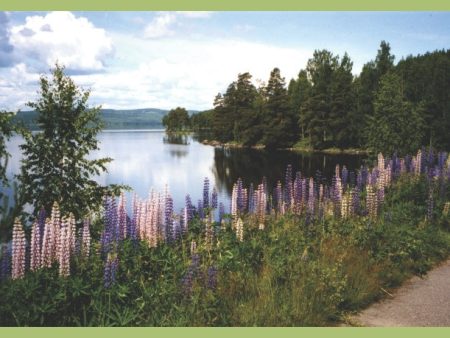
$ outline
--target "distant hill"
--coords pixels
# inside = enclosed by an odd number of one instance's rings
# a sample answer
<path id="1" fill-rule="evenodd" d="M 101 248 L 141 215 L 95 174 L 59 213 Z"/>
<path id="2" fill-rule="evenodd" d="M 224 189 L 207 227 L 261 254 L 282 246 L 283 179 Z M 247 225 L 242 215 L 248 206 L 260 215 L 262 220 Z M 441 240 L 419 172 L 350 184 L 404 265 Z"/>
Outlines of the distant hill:
<path id="1" fill-rule="evenodd" d="M 163 129 L 162 119 L 169 111 L 165 110 L 153 108 L 145 108 L 143 109 L 117 110 L 115 109 L 101 109 L 100 112 L 102 118 L 105 124 L 105 129 Z M 38 128 L 35 121 L 38 114 L 34 111 L 19 111 L 13 120 L 23 122 L 25 126 L 32 130 L 38 130 Z M 197 111 L 189 111 L 190 115 Z"/>

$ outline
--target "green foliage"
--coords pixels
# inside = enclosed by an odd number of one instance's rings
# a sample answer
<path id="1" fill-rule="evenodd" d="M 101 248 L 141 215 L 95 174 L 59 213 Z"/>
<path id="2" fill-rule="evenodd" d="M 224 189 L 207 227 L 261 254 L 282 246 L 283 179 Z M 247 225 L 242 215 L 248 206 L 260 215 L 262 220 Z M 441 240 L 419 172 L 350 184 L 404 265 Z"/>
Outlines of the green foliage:
<path id="1" fill-rule="evenodd" d="M 249 73 L 239 74 L 237 81 L 231 83 L 224 94 L 219 93 L 215 98 L 212 119 L 208 121 L 212 134 L 212 138 L 221 142 L 236 142 L 245 146 L 264 145 L 270 148 L 282 148 L 289 147 L 298 142 L 308 142 L 314 149 L 335 148 L 367 148 L 392 150 L 399 147 L 399 140 L 405 135 L 410 135 L 402 145 L 400 151 L 405 152 L 427 145 L 440 149 L 448 149 L 450 145 L 449 127 L 450 93 L 447 89 L 450 85 L 450 51 L 437 51 L 423 55 L 410 56 L 394 65 L 395 56 L 391 52 L 390 44 L 382 40 L 375 58 L 364 65 L 359 75 L 354 76 L 352 72 L 353 63 L 347 53 L 341 57 L 327 50 L 316 50 L 304 69 L 300 70 L 297 78 L 290 80 L 287 90 L 278 68 L 273 69 L 267 84 L 255 89 Z M 389 95 L 387 81 L 400 85 L 393 91 L 392 102 L 387 102 Z M 402 82 L 392 79 L 393 74 L 397 74 Z M 394 121 L 395 126 L 388 125 Z"/>
<path id="2" fill-rule="evenodd" d="M 63 213 L 72 212 L 79 220 L 91 210 L 99 207 L 103 195 L 109 191 L 107 187 L 99 185 L 93 178 L 106 170 L 106 165 L 112 160 L 108 158 L 89 159 L 88 155 L 93 151 L 98 150 L 98 142 L 96 137 L 102 126 L 98 113 L 99 108 L 90 109 L 87 104 L 90 92 L 78 88 L 69 76 L 64 74 L 64 68 L 57 64 L 52 73 L 52 79 L 42 76 L 40 80 L 40 98 L 35 102 L 31 102 L 27 105 L 38 112 L 37 124 L 42 132 L 26 134 L 26 144 L 21 145 L 24 157 L 19 177 L 20 183 L 20 193 L 24 202 L 32 204 L 37 212 L 42 206 L 49 212 L 54 201 L 58 202 Z"/>
<path id="3" fill-rule="evenodd" d="M 187 111 L 185 108 L 177 107 L 177 108 L 170 110 L 168 114 L 163 117 L 162 122 L 163 126 L 165 127 L 168 132 L 188 130 L 190 126 L 190 119 Z"/>
<path id="4" fill-rule="evenodd" d="M 375 97 L 374 106 L 374 115 L 370 118 L 367 130 L 367 138 L 368 146 L 375 150 L 375 153 L 381 152 L 387 154 L 392 154 L 396 151 L 401 155 L 405 155 L 411 153 L 420 147 L 422 140 L 423 121 L 422 116 L 422 107 L 418 106 L 414 107 L 411 103 L 405 100 L 403 93 L 403 84 L 401 78 L 397 75 L 393 73 L 388 73 L 381 78 L 380 87 Z"/>
<path id="5" fill-rule="evenodd" d="M 450 200 L 450 188 L 439 191 L 438 182 L 429 182 L 424 176 L 413 179 L 405 174 L 389 189 L 379 217 L 375 220 L 363 216 L 345 220 L 330 217 L 320 221 L 307 222 L 303 216 L 289 215 L 275 219 L 269 218 L 264 231 L 260 230 L 252 218 L 244 218 L 244 242 L 237 241 L 234 229 L 215 224 L 215 240 L 212 246 L 205 244 L 205 223 L 197 219 L 190 225 L 189 233 L 181 241 L 151 249 L 146 242 L 124 241 L 119 248 L 120 260 L 116 283 L 109 289 L 103 287 L 103 262 L 96 253 L 87 259 L 75 258 L 72 262 L 72 276 L 65 279 L 57 277 L 57 267 L 26 274 L 23 280 L 0 282 L 0 325 L 69 326 L 316 326 L 333 325 L 348 313 L 356 310 L 383 296 L 383 289 L 397 286 L 412 274 L 421 275 L 450 254 L 450 236 L 447 217 L 442 213 L 444 202 Z M 190 245 L 192 240 L 196 241 L 199 264 L 192 280 L 192 289 L 186 289 L 183 281 L 192 263 Z M 433 184 L 435 207 L 433 222 L 424 221 L 429 184 Z M 208 269 L 211 265 L 217 268 L 217 288 L 208 288 Z M 101 220 L 91 227 L 93 238 L 98 238 Z M 99 251 L 98 244 L 94 243 L 91 252 Z"/>

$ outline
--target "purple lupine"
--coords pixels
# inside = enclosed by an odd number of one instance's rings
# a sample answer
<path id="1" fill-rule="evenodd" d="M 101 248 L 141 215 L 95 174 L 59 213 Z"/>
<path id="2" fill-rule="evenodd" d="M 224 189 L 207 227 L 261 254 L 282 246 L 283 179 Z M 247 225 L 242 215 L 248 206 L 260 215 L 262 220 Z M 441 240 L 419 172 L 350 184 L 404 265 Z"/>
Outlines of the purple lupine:
<path id="1" fill-rule="evenodd" d="M 355 214 L 359 214 L 360 212 L 360 191 L 358 187 L 356 186 L 353 190 L 353 196 L 352 200 L 353 212 Z"/>
<path id="2" fill-rule="evenodd" d="M 308 211 L 311 216 L 314 215 L 315 196 L 314 181 L 312 177 L 311 177 L 309 181 L 309 188 L 308 207 Z"/>
<path id="3" fill-rule="evenodd" d="M 289 164 L 287 167 L 285 177 L 285 178 L 284 201 L 286 205 L 286 208 L 289 209 L 291 208 L 291 203 L 293 199 L 293 185 L 292 170 L 292 166 Z"/>
<path id="4" fill-rule="evenodd" d="M 214 187 L 212 191 L 211 198 L 211 208 L 213 209 L 217 209 L 218 205 L 218 194 L 216 188 Z"/>
<path id="5" fill-rule="evenodd" d="M 301 173 L 297 172 L 294 182 L 293 191 L 294 189 L 294 212 L 298 214 L 299 214 L 301 210 L 302 190 L 302 186 Z"/>
<path id="6" fill-rule="evenodd" d="M 11 264 L 12 250 L 11 246 L 7 245 L 8 244 L 3 244 L 2 246 L 2 250 L 0 262 L 0 280 L 3 280 L 8 278 L 11 274 Z"/>
<path id="7" fill-rule="evenodd" d="M 165 203 L 165 212 L 164 216 L 165 232 L 166 235 L 165 240 L 169 242 L 173 240 L 174 235 L 173 230 L 173 201 L 172 197 L 168 194 L 166 194 Z"/>
<path id="8" fill-rule="evenodd" d="M 430 187 L 428 195 L 427 204 L 427 219 L 428 221 L 432 221 L 433 217 L 434 202 L 433 197 L 433 192 L 431 187 Z"/>
<path id="9" fill-rule="evenodd" d="M 345 165 L 344 165 L 342 169 L 342 174 L 341 172 L 342 179 L 342 183 L 343 191 L 347 190 L 346 189 L 347 184 L 348 180 L 348 171 Z"/>
<path id="10" fill-rule="evenodd" d="M 283 204 L 283 198 L 282 185 L 280 181 L 278 181 L 275 189 L 276 207 L 277 205 L 276 209 L 278 213 L 282 214 L 284 213 Z"/>
<path id="11" fill-rule="evenodd" d="M 117 219 L 118 217 L 118 230 L 119 240 L 124 240 L 127 236 L 127 223 L 126 206 L 125 193 L 121 192 L 119 201 Z"/>
<path id="12" fill-rule="evenodd" d="M 219 205 L 219 223 L 221 223 L 223 219 L 224 213 L 225 215 L 225 210 L 224 206 L 222 202 L 220 202 Z"/>
<path id="13" fill-rule="evenodd" d="M 209 207 L 209 180 L 206 176 L 204 180 L 203 191 L 203 208 L 205 208 L 205 209 Z"/>
<path id="14" fill-rule="evenodd" d="M 447 153 L 445 152 L 439 152 L 438 155 L 438 166 L 441 171 L 445 170 L 444 169 L 445 164 L 447 157 Z"/>
<path id="15" fill-rule="evenodd" d="M 203 204 L 202 200 L 199 199 L 197 205 L 197 209 L 198 217 L 201 219 L 203 219 L 205 215 L 204 216 L 204 211 Z"/>
<path id="16" fill-rule="evenodd" d="M 305 178 L 304 177 L 301 181 L 301 195 L 302 193 L 301 200 L 302 201 L 301 203 L 303 209 L 306 206 L 307 202 L 308 191 L 307 190 L 307 179 Z"/>
<path id="17" fill-rule="evenodd" d="M 251 213 L 249 214 L 254 213 L 255 207 L 255 199 L 256 193 L 253 186 L 253 183 L 251 183 L 249 188 L 248 199 L 248 212 Z"/>
<path id="18" fill-rule="evenodd" d="M 243 184 L 241 178 L 238 178 L 236 185 L 237 185 L 237 193 L 236 197 L 237 197 L 236 201 L 237 205 L 237 208 L 239 211 L 241 213 L 245 211 L 245 204 L 244 198 L 245 200 L 244 193 Z"/>
<path id="19" fill-rule="evenodd" d="M 349 171 L 349 185 L 350 187 L 354 187 L 356 184 L 355 172 L 353 171 Z"/>
<path id="20" fill-rule="evenodd" d="M 216 267 L 212 266 L 209 266 L 207 270 L 207 288 L 213 290 L 215 290 L 217 286 L 217 273 L 218 271 Z"/>
<path id="21" fill-rule="evenodd" d="M 115 282 L 119 263 L 117 255 L 113 257 L 113 255 L 108 255 L 107 259 L 105 263 L 104 272 L 104 284 L 105 288 L 110 288 Z"/>

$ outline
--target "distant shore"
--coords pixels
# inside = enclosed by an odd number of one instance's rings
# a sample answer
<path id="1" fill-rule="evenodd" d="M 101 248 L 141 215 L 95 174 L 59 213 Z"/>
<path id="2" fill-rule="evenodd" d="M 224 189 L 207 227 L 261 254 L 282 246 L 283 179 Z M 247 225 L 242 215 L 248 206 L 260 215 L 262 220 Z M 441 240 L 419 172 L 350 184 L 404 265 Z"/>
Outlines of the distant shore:
<path id="1" fill-rule="evenodd" d="M 354 148 L 341 149 L 337 148 L 315 149 L 308 147 L 303 147 L 293 146 L 295 147 L 283 148 L 277 150 L 287 150 L 296 152 L 311 153 L 335 154 L 358 155 L 366 155 L 371 154 L 369 150 Z M 252 146 L 245 146 L 241 143 L 235 142 L 229 142 L 223 143 L 216 140 L 209 140 L 205 139 L 198 141 L 203 144 L 216 147 L 231 148 L 237 148 L 260 149 L 266 149 L 265 145 L 259 144 Z"/>

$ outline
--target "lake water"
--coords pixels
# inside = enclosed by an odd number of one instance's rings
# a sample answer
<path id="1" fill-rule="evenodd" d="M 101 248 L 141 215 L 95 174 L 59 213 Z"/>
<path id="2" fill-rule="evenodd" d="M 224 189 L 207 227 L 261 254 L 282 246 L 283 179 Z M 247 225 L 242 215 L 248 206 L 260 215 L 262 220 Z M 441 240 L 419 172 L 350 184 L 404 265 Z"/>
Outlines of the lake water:
<path id="1" fill-rule="evenodd" d="M 175 210 L 180 210 L 184 205 L 185 194 L 189 193 L 195 205 L 203 195 L 203 182 L 205 177 L 209 177 L 211 190 L 214 185 L 219 193 L 219 202 L 223 202 L 228 211 L 229 201 L 233 184 L 240 176 L 247 187 L 250 183 L 259 184 L 265 175 L 269 187 L 273 187 L 278 180 L 283 180 L 288 163 L 292 165 L 294 173 L 299 170 L 305 176 L 315 176 L 318 169 L 329 182 L 334 172 L 336 164 L 346 165 L 349 170 L 359 169 L 365 158 L 364 156 L 348 155 L 305 154 L 289 151 L 269 151 L 253 149 L 227 149 L 201 144 L 191 136 L 167 136 L 163 131 L 147 130 L 125 131 L 105 131 L 99 134 L 100 150 L 93 154 L 94 157 L 110 157 L 115 160 L 107 166 L 109 171 L 96 179 L 102 184 L 127 184 L 141 197 L 146 197 L 152 188 L 162 192 L 167 184 L 174 200 Z M 24 140 L 16 136 L 9 141 L 8 149 L 12 156 L 8 168 L 9 177 L 19 172 L 21 155 L 19 146 Z M 131 202 L 131 193 L 127 193 L 127 200 Z"/>

